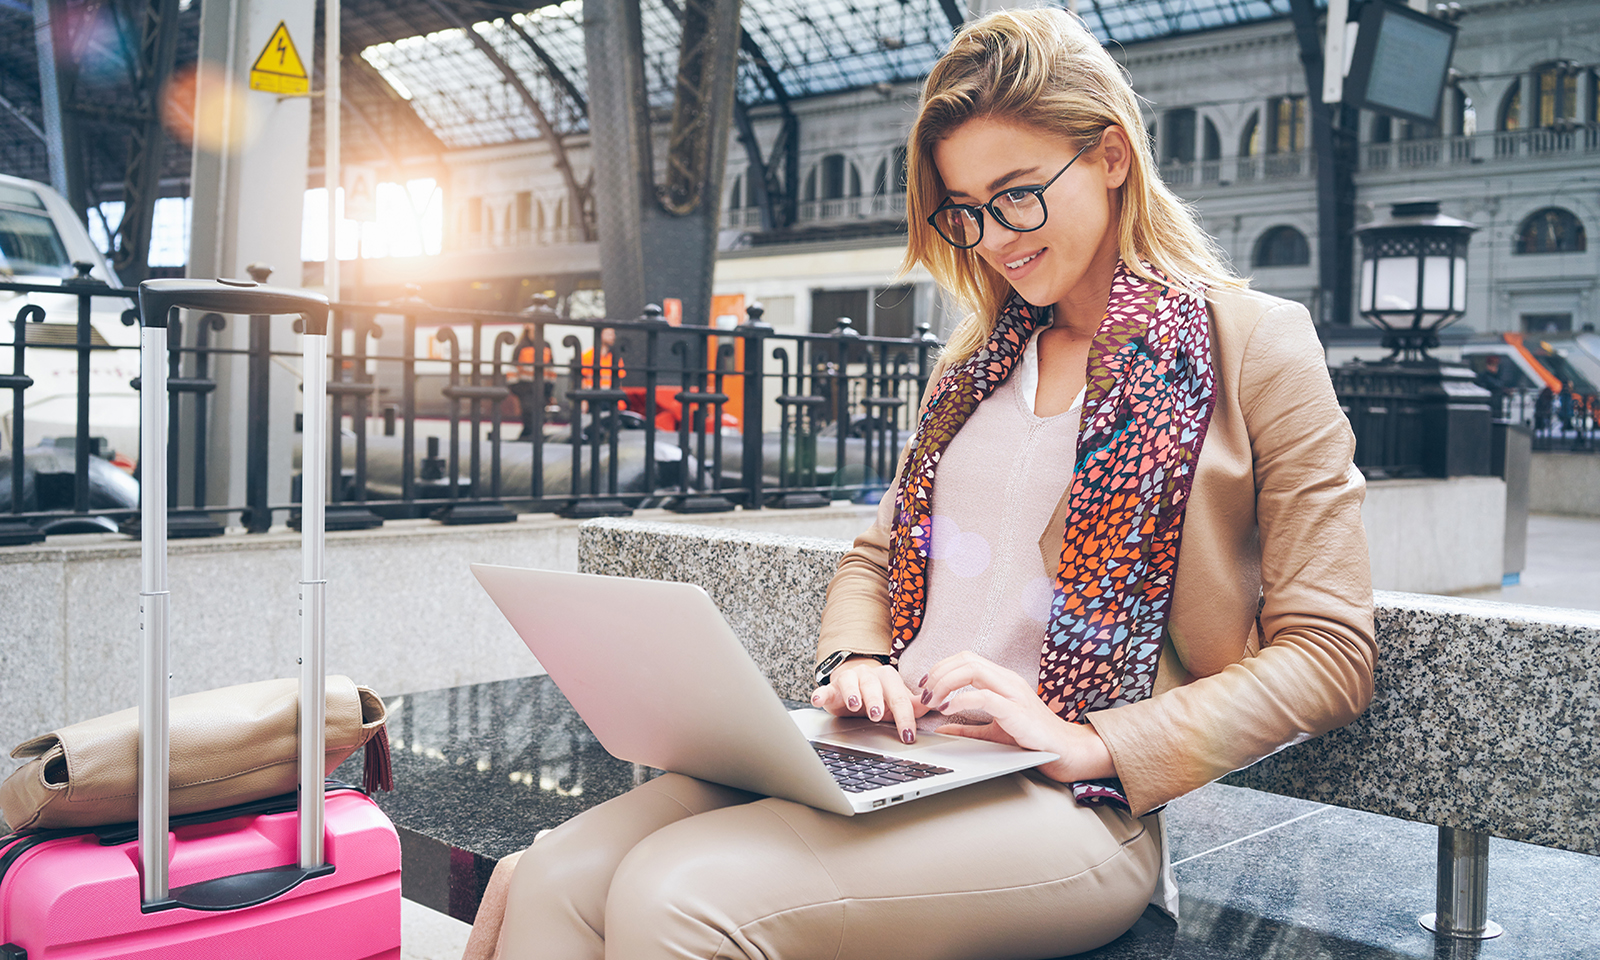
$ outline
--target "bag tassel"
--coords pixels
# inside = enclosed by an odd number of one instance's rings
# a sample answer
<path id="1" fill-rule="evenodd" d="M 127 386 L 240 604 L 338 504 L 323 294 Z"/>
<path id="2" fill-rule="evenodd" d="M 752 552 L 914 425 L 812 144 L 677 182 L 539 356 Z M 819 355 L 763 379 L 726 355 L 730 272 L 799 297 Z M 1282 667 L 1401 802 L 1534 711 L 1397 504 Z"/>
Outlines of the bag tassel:
<path id="1" fill-rule="evenodd" d="M 376 791 L 393 792 L 394 786 L 390 747 L 385 727 L 379 727 L 376 733 L 365 745 L 363 769 L 363 789 L 370 794 Z"/>

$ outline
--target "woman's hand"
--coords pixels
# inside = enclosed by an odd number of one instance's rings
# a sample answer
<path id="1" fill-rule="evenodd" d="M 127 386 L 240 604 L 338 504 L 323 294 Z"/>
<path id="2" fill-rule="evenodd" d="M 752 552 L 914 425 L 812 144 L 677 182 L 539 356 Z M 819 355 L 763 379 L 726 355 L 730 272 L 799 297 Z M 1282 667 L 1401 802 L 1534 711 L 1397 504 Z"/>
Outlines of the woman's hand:
<path id="1" fill-rule="evenodd" d="M 1058 754 L 1061 758 L 1038 768 L 1046 775 L 1062 783 L 1116 776 L 1114 761 L 1104 743 L 1090 724 L 1068 723 L 1049 709 L 1030 686 L 1014 672 L 973 653 L 963 652 L 938 662 L 919 684 L 921 704 L 948 715 L 974 710 L 986 712 L 993 720 L 983 725 L 946 724 L 936 729 L 937 733 L 994 741 Z"/>
<path id="2" fill-rule="evenodd" d="M 846 660 L 832 671 L 829 684 L 816 688 L 811 699 L 813 704 L 836 716 L 865 716 L 875 722 L 891 716 L 902 742 L 909 744 L 915 742 L 916 720 L 930 709 L 910 692 L 895 668 L 868 657 L 856 657 Z"/>

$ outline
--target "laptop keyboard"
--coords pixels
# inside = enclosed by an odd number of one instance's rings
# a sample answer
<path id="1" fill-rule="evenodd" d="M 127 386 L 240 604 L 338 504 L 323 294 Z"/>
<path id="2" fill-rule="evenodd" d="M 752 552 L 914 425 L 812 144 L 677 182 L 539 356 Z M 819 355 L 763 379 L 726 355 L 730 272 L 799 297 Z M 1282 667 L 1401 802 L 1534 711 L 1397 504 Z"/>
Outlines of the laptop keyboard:
<path id="1" fill-rule="evenodd" d="M 919 763 L 890 756 L 859 751 L 834 745 L 812 741 L 812 745 L 828 770 L 845 791 L 855 793 L 886 787 L 952 772 L 949 768 Z"/>

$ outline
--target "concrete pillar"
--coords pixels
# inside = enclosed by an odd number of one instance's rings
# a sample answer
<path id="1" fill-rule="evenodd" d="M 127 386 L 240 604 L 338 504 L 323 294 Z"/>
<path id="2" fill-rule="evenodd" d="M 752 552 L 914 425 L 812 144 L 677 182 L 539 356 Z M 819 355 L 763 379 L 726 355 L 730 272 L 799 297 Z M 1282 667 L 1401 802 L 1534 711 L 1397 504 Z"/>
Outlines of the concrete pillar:
<path id="1" fill-rule="evenodd" d="M 274 271 L 269 283 L 290 287 L 301 286 L 301 225 L 310 129 L 310 99 L 249 89 L 249 72 L 281 21 L 286 27 L 301 62 L 309 73 L 313 57 L 315 0 L 229 0 L 203 6 L 199 43 L 200 68 L 196 96 L 197 125 L 192 170 L 191 244 L 188 276 L 247 278 L 250 263 L 270 264 Z M 208 442 L 208 503 L 246 503 L 245 450 L 248 375 L 243 356 L 213 360 L 217 389 L 213 395 Z M 288 502 L 299 383 L 276 364 L 270 386 L 269 499 L 275 503 Z M 212 339 L 220 345 L 243 350 L 250 344 L 248 318 L 230 318 L 227 328 Z M 287 317 L 272 319 L 272 350 L 298 351 L 300 342 Z M 191 502 L 192 488 L 180 486 L 180 502 Z M 185 342 L 192 344 L 195 323 L 185 323 Z M 188 471 L 179 471 L 185 485 Z M 187 438 L 180 449 L 192 448 Z"/>

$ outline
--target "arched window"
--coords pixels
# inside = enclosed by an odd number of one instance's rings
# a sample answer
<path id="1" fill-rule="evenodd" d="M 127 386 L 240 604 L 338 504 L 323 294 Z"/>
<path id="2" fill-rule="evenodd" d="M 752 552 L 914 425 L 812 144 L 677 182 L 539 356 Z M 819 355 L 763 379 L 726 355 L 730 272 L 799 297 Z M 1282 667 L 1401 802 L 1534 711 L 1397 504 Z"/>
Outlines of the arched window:
<path id="1" fill-rule="evenodd" d="M 1306 98 L 1300 95 L 1273 98 L 1269 104 L 1269 115 L 1271 122 L 1271 134 L 1267 145 L 1268 153 L 1294 153 L 1306 149 Z"/>
<path id="2" fill-rule="evenodd" d="M 1373 117 L 1369 134 L 1369 142 L 1379 144 L 1388 143 L 1393 139 L 1392 120 L 1387 114 L 1378 114 Z"/>
<path id="3" fill-rule="evenodd" d="M 744 194 L 743 185 L 744 181 L 742 176 L 736 176 L 733 181 L 732 188 L 729 195 L 729 209 L 736 210 L 742 208 Z"/>
<path id="4" fill-rule="evenodd" d="M 874 196 L 882 196 L 887 194 L 888 182 L 888 160 L 882 160 L 878 166 L 874 178 Z"/>
<path id="5" fill-rule="evenodd" d="M 1568 210 L 1556 207 L 1548 207 L 1536 211 L 1523 220 L 1517 231 L 1514 250 L 1515 254 L 1531 254 L 1581 252 L 1586 251 L 1586 238 L 1584 228 L 1580 220 Z"/>
<path id="6" fill-rule="evenodd" d="M 543 230 L 546 228 L 546 217 L 545 208 L 542 201 L 535 200 L 534 211 L 536 229 Z"/>
<path id="7" fill-rule="evenodd" d="M 1244 128 L 1240 138 L 1239 149 L 1239 155 L 1243 157 L 1255 156 L 1260 153 L 1259 111 L 1251 115 Z"/>
<path id="8" fill-rule="evenodd" d="M 804 187 L 803 198 L 806 202 L 811 202 L 817 200 L 817 168 L 813 167 L 807 174 Z"/>
<path id="9" fill-rule="evenodd" d="M 1206 161 L 1221 160 L 1221 149 L 1220 138 L 1217 128 L 1210 118 L 1204 119 L 1203 148 L 1202 160 Z"/>
<path id="10" fill-rule="evenodd" d="M 1163 142 L 1161 156 L 1163 162 L 1174 163 L 1192 163 L 1195 158 L 1196 124 L 1196 112 L 1191 108 L 1180 108 L 1165 112 L 1163 119 L 1162 138 Z"/>
<path id="11" fill-rule="evenodd" d="M 1539 126 L 1544 127 L 1574 123 L 1578 118 L 1578 82 L 1582 71 L 1575 65 L 1568 62 L 1557 62 L 1540 66 L 1535 70 L 1533 87 L 1536 106 L 1533 112 Z"/>
<path id="12" fill-rule="evenodd" d="M 827 200 L 845 197 L 846 158 L 841 154 L 831 154 L 824 157 L 821 162 L 821 190 L 820 199 Z"/>
<path id="13" fill-rule="evenodd" d="M 1254 267 L 1302 266 L 1310 263 L 1310 254 L 1308 242 L 1304 234 L 1292 226 L 1280 225 L 1270 229 L 1261 236 L 1255 246 L 1252 261 Z"/>
<path id="14" fill-rule="evenodd" d="M 1501 102 L 1497 116 L 1497 129 L 1501 131 L 1513 131 L 1521 128 L 1521 84 L 1514 80 Z"/>

